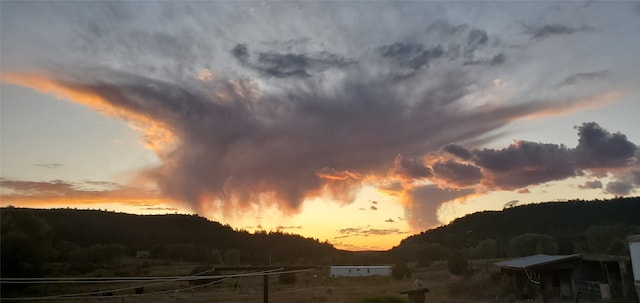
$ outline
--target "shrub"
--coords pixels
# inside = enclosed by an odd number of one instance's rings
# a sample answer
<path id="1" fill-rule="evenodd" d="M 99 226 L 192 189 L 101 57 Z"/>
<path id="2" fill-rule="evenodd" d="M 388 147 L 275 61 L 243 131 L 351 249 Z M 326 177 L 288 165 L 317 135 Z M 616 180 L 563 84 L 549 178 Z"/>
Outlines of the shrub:
<path id="1" fill-rule="evenodd" d="M 450 272 L 451 273 L 455 275 L 460 275 L 466 272 L 466 271 L 468 267 L 468 261 L 460 251 L 456 251 L 451 254 L 451 255 L 448 260 L 447 264 Z"/>
<path id="2" fill-rule="evenodd" d="M 393 266 L 392 271 L 392 276 L 396 279 L 401 279 L 405 277 L 409 278 L 410 277 L 412 272 L 411 270 L 405 262 L 398 262 Z"/>

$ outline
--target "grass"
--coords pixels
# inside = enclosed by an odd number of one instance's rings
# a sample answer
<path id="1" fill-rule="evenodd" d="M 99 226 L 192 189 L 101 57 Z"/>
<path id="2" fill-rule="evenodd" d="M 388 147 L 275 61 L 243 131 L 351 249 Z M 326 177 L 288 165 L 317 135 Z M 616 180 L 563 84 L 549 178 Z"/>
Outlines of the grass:
<path id="1" fill-rule="evenodd" d="M 269 277 L 269 303 L 307 302 L 358 303 L 396 303 L 407 302 L 407 297 L 398 293 L 411 288 L 412 282 L 419 277 L 430 291 L 425 294 L 426 302 L 462 303 L 479 302 L 494 302 L 499 288 L 491 281 L 489 273 L 483 270 L 474 276 L 467 278 L 456 277 L 449 274 L 445 262 L 435 262 L 431 266 L 417 269 L 410 279 L 396 280 L 391 277 L 376 277 L 330 278 L 327 272 L 318 270 L 309 272 L 297 273 L 297 282 L 293 285 L 284 285 L 279 283 L 277 274 Z M 134 289 L 114 293 L 114 297 L 89 298 L 85 300 L 63 300 L 55 302 L 138 302 L 142 303 L 159 302 L 216 302 L 223 303 L 240 302 L 244 303 L 263 302 L 263 277 L 237 277 L 226 280 L 218 285 L 212 285 L 176 292 L 175 290 L 194 286 L 185 281 L 153 285 L 147 285 L 154 282 L 141 282 L 112 285 L 54 285 L 55 289 L 44 285 L 33 291 L 39 296 L 66 293 L 91 292 L 96 290 L 105 291 L 118 288 L 139 286 L 146 283 L 143 296 L 134 296 Z M 150 276 L 185 276 L 198 264 L 182 262 L 171 263 L 160 260 L 148 260 L 143 269 Z M 131 260 L 122 264 L 124 268 L 117 268 L 96 273 L 102 275 L 110 275 L 117 271 L 135 273 L 141 273 L 139 261 Z M 170 291 L 159 295 L 148 295 L 158 291 Z M 127 295 L 118 298 L 117 295 Z"/>

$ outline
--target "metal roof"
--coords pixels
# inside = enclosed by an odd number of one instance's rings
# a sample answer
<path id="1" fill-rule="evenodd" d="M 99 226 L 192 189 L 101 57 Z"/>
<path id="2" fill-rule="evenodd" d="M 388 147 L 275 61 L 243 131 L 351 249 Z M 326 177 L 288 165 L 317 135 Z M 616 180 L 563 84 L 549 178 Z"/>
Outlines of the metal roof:
<path id="1" fill-rule="evenodd" d="M 547 264 L 556 262 L 569 260 L 579 258 L 582 256 L 580 254 L 566 255 L 549 255 L 539 254 L 531 256 L 513 259 L 505 261 L 494 263 L 497 266 L 505 268 L 518 269 L 528 269 L 528 268 Z"/>

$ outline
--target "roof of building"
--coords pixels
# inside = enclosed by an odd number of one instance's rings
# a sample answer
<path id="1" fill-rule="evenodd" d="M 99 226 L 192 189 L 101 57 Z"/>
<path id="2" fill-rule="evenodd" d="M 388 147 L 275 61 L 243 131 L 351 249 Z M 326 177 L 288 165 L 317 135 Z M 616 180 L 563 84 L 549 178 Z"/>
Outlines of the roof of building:
<path id="1" fill-rule="evenodd" d="M 563 261 L 580 258 L 581 256 L 580 254 L 566 255 L 549 255 L 539 254 L 536 255 L 519 258 L 509 260 L 495 263 L 495 265 L 503 268 L 520 269 L 526 269 L 537 266 Z"/>
<path id="2" fill-rule="evenodd" d="M 339 269 L 340 268 L 372 268 L 370 269 L 377 268 L 390 268 L 393 266 L 389 265 L 348 265 L 346 266 L 331 266 L 331 268 Z"/>

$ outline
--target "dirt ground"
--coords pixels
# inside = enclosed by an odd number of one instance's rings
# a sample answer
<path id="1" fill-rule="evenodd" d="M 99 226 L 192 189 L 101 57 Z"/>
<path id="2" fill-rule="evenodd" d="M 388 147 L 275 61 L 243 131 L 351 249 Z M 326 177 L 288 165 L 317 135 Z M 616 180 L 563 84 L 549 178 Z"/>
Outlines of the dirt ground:
<path id="1" fill-rule="evenodd" d="M 422 280 L 424 287 L 431 289 L 425 296 L 427 302 L 461 303 L 472 302 L 495 302 L 499 291 L 499 283 L 491 281 L 489 273 L 481 270 L 471 278 L 455 277 L 448 273 L 445 262 L 438 262 L 426 268 L 415 269 L 411 278 L 397 280 L 389 276 L 361 277 L 344 277 L 334 278 L 328 277 L 328 269 L 324 270 L 319 269 L 296 273 L 297 281 L 292 285 L 284 285 L 279 282 L 277 274 L 269 276 L 269 303 L 312 302 L 359 303 L 366 297 L 385 295 L 394 295 L 405 298 L 399 291 L 411 289 L 413 281 L 418 278 Z M 99 302 L 112 303 L 135 302 L 147 303 L 156 302 L 228 302 L 257 303 L 263 302 L 263 276 L 258 276 L 230 277 L 219 284 L 201 285 L 193 285 L 186 281 L 157 281 L 71 285 L 41 285 L 24 294 L 33 298 L 28 302 Z M 188 272 L 193 264 L 169 264 L 152 266 L 150 274 L 154 276 L 163 276 L 174 275 L 179 272 Z M 53 296 L 61 294 L 85 294 L 73 298 L 39 299 L 34 297 Z M 143 287 L 142 292 L 137 294 L 135 288 Z"/>

